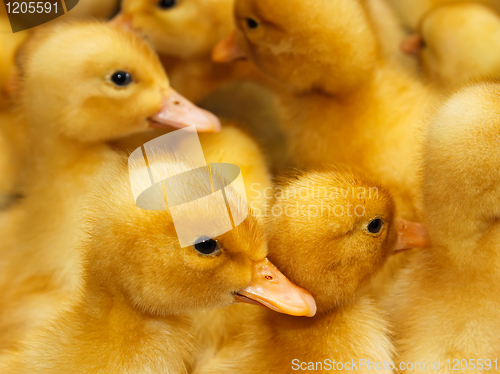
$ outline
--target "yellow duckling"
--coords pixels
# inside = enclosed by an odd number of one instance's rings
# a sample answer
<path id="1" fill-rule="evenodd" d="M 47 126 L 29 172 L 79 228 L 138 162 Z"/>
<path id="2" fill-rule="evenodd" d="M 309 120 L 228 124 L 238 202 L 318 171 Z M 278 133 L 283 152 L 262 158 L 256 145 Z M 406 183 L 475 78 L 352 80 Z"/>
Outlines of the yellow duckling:
<path id="1" fill-rule="evenodd" d="M 84 238 L 79 246 L 82 255 L 83 281 L 81 288 L 54 320 L 32 334 L 13 356 L 4 355 L 2 361 L 11 361 L 3 373 L 72 373 L 95 372 L 118 373 L 189 373 L 196 353 L 196 343 L 193 339 L 193 322 L 206 316 L 205 310 L 229 305 L 237 301 L 265 304 L 274 310 L 301 315 L 315 314 L 315 301 L 309 293 L 289 282 L 267 258 L 267 244 L 263 228 L 255 217 L 250 214 L 242 223 L 224 234 L 212 238 L 204 237 L 204 231 L 227 215 L 226 207 L 206 205 L 197 208 L 197 217 L 183 217 L 198 222 L 202 240 L 181 248 L 172 216 L 168 210 L 142 210 L 135 205 L 130 185 L 125 159 L 110 165 L 89 202 Z M 234 190 L 225 188 L 233 215 L 243 214 L 249 208 Z M 186 170 L 183 164 L 164 163 L 162 168 L 175 176 Z M 185 179 L 190 188 L 202 188 L 206 181 L 196 174 Z M 224 181 L 224 177 L 212 172 L 212 180 L 215 185 Z M 176 198 L 187 191 L 172 191 Z"/>
<path id="2" fill-rule="evenodd" d="M 392 362 L 394 353 L 389 333 L 389 327 L 383 312 L 366 292 L 366 285 L 396 251 L 426 245 L 426 232 L 421 225 L 396 219 L 395 205 L 388 191 L 361 174 L 347 169 L 339 168 L 318 172 L 296 172 L 279 185 L 275 204 L 269 212 L 269 257 L 295 284 L 307 287 L 317 302 L 317 314 L 311 318 L 290 317 L 261 310 L 252 310 L 237 329 L 241 334 L 229 340 L 214 358 L 198 369 L 194 373 L 293 373 L 299 370 L 310 370 L 317 373 L 325 373 L 333 370 L 369 373 L 381 372 L 392 373 L 391 367 L 374 369 L 374 363 Z M 372 363 L 372 367 L 360 366 L 362 361 Z"/>
<path id="3" fill-rule="evenodd" d="M 461 2 L 484 4 L 493 8 L 500 12 L 500 3 L 496 0 L 471 0 L 467 1 L 447 0 L 387 0 L 393 7 L 404 23 L 410 30 L 415 31 L 418 29 L 419 24 L 424 16 L 433 9 L 438 6 Z"/>
<path id="4" fill-rule="evenodd" d="M 380 54 L 380 47 L 362 1 L 336 0 L 312 6 L 299 0 L 293 0 L 282 3 L 278 0 L 235 0 L 235 16 L 237 31 L 221 42 L 214 51 L 214 60 L 223 61 L 243 55 L 250 59 L 256 66 L 284 87 L 281 95 L 284 123 L 288 130 L 291 163 L 300 167 L 320 167 L 325 164 L 339 162 L 354 165 L 368 171 L 387 185 L 395 196 L 400 214 L 407 219 L 417 219 L 415 199 L 417 195 L 416 177 L 419 134 L 421 127 L 420 118 L 433 97 L 427 89 L 405 72 L 393 69 Z"/>
<path id="5" fill-rule="evenodd" d="M 498 134 L 500 130 L 500 84 L 487 83 L 468 87 L 455 94 L 445 103 L 431 122 L 427 132 L 423 155 L 423 188 L 425 217 L 432 245 L 428 250 L 417 254 L 396 285 L 396 292 L 388 308 L 394 318 L 398 359 L 401 363 L 421 362 L 420 368 L 402 368 L 401 373 L 435 373 L 440 361 L 440 372 L 480 373 L 499 372 L 498 361 L 500 350 L 500 299 L 497 286 L 500 279 L 500 227 L 498 222 L 500 194 L 499 184 L 500 146 Z"/>
<path id="6" fill-rule="evenodd" d="M 200 101 L 222 84 L 231 80 L 239 74 L 243 74 L 251 65 L 243 61 L 233 66 L 221 66 L 212 62 L 210 56 L 212 49 L 233 27 L 232 14 L 233 0 L 190 0 L 186 1 L 170 0 L 126 0 L 122 2 L 121 21 L 129 24 L 148 39 L 163 58 L 173 86 L 177 90 L 194 102 Z"/>
<path id="7" fill-rule="evenodd" d="M 500 13 L 496 13 L 493 9 L 475 2 L 468 2 L 464 3 L 455 3 L 436 7 L 422 19 L 417 34 L 410 36 L 403 42 L 402 47 L 405 52 L 417 56 L 428 79 L 438 87 L 453 88 L 474 81 L 495 78 L 500 78 Z"/>
<path id="8" fill-rule="evenodd" d="M 21 336 L 31 325 L 35 325 L 51 311 L 53 299 L 63 295 L 78 283 L 77 256 L 73 248 L 78 239 L 81 225 L 79 206 L 85 203 L 87 194 L 95 178 L 103 172 L 103 165 L 117 158 L 118 154 L 104 142 L 154 127 L 173 128 L 196 124 L 198 129 L 208 131 L 216 129 L 221 125 L 213 115 L 196 107 L 170 88 L 168 80 L 156 55 L 139 37 L 108 24 L 93 22 L 77 22 L 68 24 L 60 24 L 36 34 L 23 49 L 20 60 L 21 82 L 19 95 L 22 114 L 32 139 L 28 148 L 30 164 L 23 177 L 25 198 L 13 209 L 3 213 L 0 272 L 0 347 L 9 346 L 13 338 Z"/>

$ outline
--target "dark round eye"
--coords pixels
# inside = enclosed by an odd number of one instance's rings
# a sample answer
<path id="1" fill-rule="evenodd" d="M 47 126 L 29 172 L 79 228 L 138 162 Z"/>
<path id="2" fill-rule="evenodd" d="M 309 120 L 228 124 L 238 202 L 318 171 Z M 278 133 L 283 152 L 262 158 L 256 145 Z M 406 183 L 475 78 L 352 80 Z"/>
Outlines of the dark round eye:
<path id="1" fill-rule="evenodd" d="M 207 239 L 205 240 L 200 242 L 194 245 L 195 250 L 204 255 L 211 255 L 220 251 L 219 246 L 216 240 L 212 239 Z"/>
<path id="2" fill-rule="evenodd" d="M 256 29 L 259 25 L 259 23 L 255 20 L 251 18 L 247 18 L 246 21 L 246 25 L 247 23 L 248 28 L 252 29 Z"/>
<path id="3" fill-rule="evenodd" d="M 133 81 L 132 77 L 128 72 L 122 71 L 116 71 L 111 77 L 111 81 L 116 85 L 121 87 L 128 86 Z"/>
<path id="4" fill-rule="evenodd" d="M 169 9 L 174 8 L 177 2 L 176 0 L 160 0 L 157 5 L 159 8 L 164 9 Z"/>
<path id="5" fill-rule="evenodd" d="M 376 218 L 369 223 L 367 227 L 368 232 L 373 233 L 371 234 L 376 234 L 380 232 L 383 226 L 383 222 L 380 218 Z"/>

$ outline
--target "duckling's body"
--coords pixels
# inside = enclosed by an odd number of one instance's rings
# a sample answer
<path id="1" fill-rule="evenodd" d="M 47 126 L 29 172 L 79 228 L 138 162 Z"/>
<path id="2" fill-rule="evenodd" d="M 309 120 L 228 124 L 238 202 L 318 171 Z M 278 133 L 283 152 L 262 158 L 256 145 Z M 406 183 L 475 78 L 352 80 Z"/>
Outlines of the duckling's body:
<path id="1" fill-rule="evenodd" d="M 431 373 L 430 361 L 441 360 L 441 372 L 451 372 L 465 359 L 468 363 L 459 370 L 464 373 L 499 372 L 493 361 L 497 359 L 500 348 L 500 324 L 497 317 L 500 311 L 500 300 L 496 286 L 500 277 L 500 255 L 499 246 L 500 232 L 497 218 L 499 209 L 498 166 L 500 162 L 498 137 L 500 112 L 499 107 L 500 88 L 498 84 L 482 84 L 462 89 L 446 102 L 429 125 L 423 152 L 423 169 L 422 178 L 425 214 L 432 244 L 430 249 L 415 256 L 396 284 L 394 296 L 388 308 L 395 322 L 395 334 L 399 361 L 406 362 L 417 360 L 426 364 L 424 371 L 407 370 L 402 373 Z M 469 363 L 472 358 L 481 359 L 484 370 Z M 486 360 L 492 360 L 489 371 L 484 365 Z"/>
<path id="2" fill-rule="evenodd" d="M 402 232 L 398 240 L 398 225 L 394 217 L 394 204 L 386 190 L 359 174 L 347 169 L 333 169 L 321 172 L 297 172 L 281 187 L 274 206 L 268 213 L 270 256 L 294 282 L 309 286 L 318 306 L 317 315 L 311 318 L 290 318 L 261 310 L 250 311 L 242 318 L 237 328 L 241 333 L 226 343 L 214 358 L 194 372 L 199 373 L 292 373 L 300 369 L 326 373 L 332 370 L 376 373 L 376 368 L 359 367 L 360 360 L 375 362 L 392 362 L 393 350 L 384 313 L 366 293 L 365 286 L 380 269 L 396 248 L 403 249 L 399 242 L 406 235 Z M 337 368 L 336 362 L 347 364 L 352 367 Z M 383 368 L 382 372 L 391 373 L 393 368 Z"/>
<path id="3" fill-rule="evenodd" d="M 5 355 L 3 359 L 7 366 L 7 373 L 107 372 L 112 373 L 135 372 L 165 372 L 188 373 L 197 352 L 194 340 L 192 313 L 205 309 L 226 306 L 234 302 L 235 294 L 258 295 L 269 305 L 291 306 L 296 309 L 315 307 L 311 296 L 305 291 L 293 285 L 266 259 L 267 247 L 262 227 L 252 215 L 231 231 L 206 241 L 215 242 L 211 253 L 206 245 L 199 249 L 198 244 L 181 248 L 172 217 L 168 210 L 151 211 L 138 208 L 133 199 L 131 184 L 144 185 L 146 181 L 128 177 L 126 160 L 122 159 L 108 165 L 108 170 L 102 177 L 87 208 L 85 235 L 81 244 L 83 280 L 80 289 L 68 303 L 60 304 L 61 310 L 54 320 L 33 334 L 10 355 Z M 199 235 L 204 236 L 203 229 L 223 220 L 226 206 L 199 206 L 198 214 L 210 218 L 210 222 L 199 222 Z M 246 211 L 248 207 L 234 191 L 226 189 L 227 197 L 233 204 L 233 213 Z M 181 163 L 168 163 L 168 158 L 162 158 L 164 168 L 177 175 L 187 168 Z M 185 182 L 190 189 L 203 185 L 203 179 L 194 177 Z M 215 184 L 224 177 L 211 174 Z M 288 299 L 280 298 L 281 291 L 288 293 Z M 187 190 L 173 192 L 175 196 L 185 194 Z M 274 281 L 268 282 L 266 277 L 272 277 Z"/>
<path id="4" fill-rule="evenodd" d="M 22 189 L 24 197 L 20 203 L 3 213 L 1 258 L 0 347 L 5 348 L 49 315 L 59 299 L 79 285 L 78 254 L 74 249 L 81 232 L 82 222 L 80 208 L 86 204 L 86 197 L 96 177 L 100 176 L 106 163 L 115 162 L 119 155 L 104 142 L 133 133 L 148 130 L 150 121 L 163 115 L 174 115 L 171 119 L 176 123 L 194 113 L 200 124 L 205 116 L 208 123 L 215 119 L 199 109 L 190 111 L 187 102 L 174 95 L 173 100 L 183 106 L 182 115 L 175 115 L 175 108 L 166 104 L 165 92 L 169 92 L 168 80 L 154 52 L 137 37 L 112 26 L 101 23 L 76 22 L 57 26 L 34 36 L 21 58 L 22 84 L 19 94 L 23 117 L 33 141 L 30 150 L 30 165 L 23 180 L 27 183 Z M 127 66 L 137 83 L 118 87 L 109 77 Z M 59 52 L 57 60 L 53 55 L 54 47 Z M 71 79 L 76 85 L 64 88 Z M 75 72 L 79 72 L 78 83 L 74 82 Z M 75 39 L 79 39 L 78 45 L 70 43 Z M 94 42 L 97 34 L 101 42 Z M 89 52 L 81 59 L 83 51 Z"/>
<path id="5" fill-rule="evenodd" d="M 247 200 L 250 206 L 258 216 L 265 211 L 265 206 L 273 195 L 268 192 L 272 187 L 272 183 L 266 158 L 258 145 L 252 137 L 240 129 L 232 125 L 232 123 L 227 121 L 222 121 L 223 126 L 220 132 L 208 134 L 198 134 L 206 161 L 209 163 L 229 163 L 234 164 L 240 167 L 245 187 Z M 117 148 L 129 153 L 145 143 L 165 133 L 161 132 L 146 133 L 132 136 L 114 143 Z"/>
<path id="6" fill-rule="evenodd" d="M 439 88 L 448 90 L 457 88 L 473 81 L 479 81 L 500 78 L 500 24 L 500 14 L 490 7 L 474 2 L 461 2 L 438 6 L 423 17 L 415 34 L 407 38 L 402 47 L 409 53 L 416 55 L 419 59 L 423 70 L 428 80 Z"/>

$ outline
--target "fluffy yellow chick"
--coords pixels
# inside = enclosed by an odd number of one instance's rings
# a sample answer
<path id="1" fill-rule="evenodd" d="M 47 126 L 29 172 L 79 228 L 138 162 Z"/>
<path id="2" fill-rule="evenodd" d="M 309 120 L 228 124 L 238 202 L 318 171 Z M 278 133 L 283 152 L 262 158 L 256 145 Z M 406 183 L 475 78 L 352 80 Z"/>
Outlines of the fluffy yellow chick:
<path id="1" fill-rule="evenodd" d="M 400 214 L 405 218 L 416 219 L 414 198 L 418 195 L 416 185 L 416 159 L 421 117 L 432 97 L 427 89 L 409 75 L 391 68 L 379 53 L 379 45 L 362 1 L 336 0 L 314 5 L 298 0 L 288 1 L 285 5 L 276 0 L 237 0 L 235 11 L 237 31 L 218 45 L 214 51 L 214 59 L 221 60 L 240 54 L 247 56 L 257 67 L 288 89 L 282 96 L 284 118 L 289 134 L 291 163 L 301 167 L 320 167 L 325 164 L 341 162 L 363 168 L 387 185 L 395 196 Z"/>
<path id="2" fill-rule="evenodd" d="M 245 62 L 232 66 L 221 66 L 212 62 L 210 56 L 212 49 L 234 27 L 232 19 L 233 0 L 189 0 L 185 1 L 171 0 L 125 0 L 121 5 L 122 10 L 120 18 L 146 37 L 164 58 L 173 87 L 194 102 L 198 102 L 222 84 L 230 80 L 247 69 L 250 65 Z"/>
<path id="3" fill-rule="evenodd" d="M 418 30 L 418 26 L 424 16 L 434 8 L 442 5 L 461 2 L 476 3 L 488 5 L 500 12 L 500 3 L 496 0 L 471 0 L 467 1 L 447 0 L 387 0 L 394 8 L 404 23 L 410 30 L 414 31 Z"/>
<path id="4" fill-rule="evenodd" d="M 212 130 L 218 128 L 219 122 L 213 115 L 194 106 L 172 90 L 160 63 L 153 51 L 137 36 L 105 23 L 78 22 L 69 24 L 61 24 L 35 35 L 24 48 L 20 60 L 21 82 L 19 96 L 23 115 L 33 140 L 28 149 L 31 165 L 26 170 L 23 180 L 26 184 L 24 191 L 26 197 L 14 208 L 1 214 L 8 216 L 1 228 L 0 269 L 0 347 L 8 346 L 11 341 L 48 314 L 54 301 L 78 283 L 77 256 L 73 248 L 80 232 L 79 204 L 85 204 L 86 195 L 96 176 L 103 172 L 103 165 L 119 156 L 104 142 L 133 133 L 148 130 L 151 126 L 171 128 L 197 124 L 200 130 Z"/>
<path id="5" fill-rule="evenodd" d="M 365 292 L 366 285 L 396 251 L 426 245 L 426 231 L 419 225 L 396 219 L 395 205 L 388 191 L 361 174 L 347 169 L 340 168 L 319 172 L 296 172 L 279 186 L 275 205 L 269 212 L 269 258 L 294 282 L 307 288 L 315 298 L 318 310 L 313 318 L 293 318 L 264 310 L 253 310 L 238 328 L 242 333 L 228 342 L 215 358 L 196 370 L 195 373 L 292 373 L 301 369 L 321 373 L 337 369 L 337 363 L 347 364 L 353 372 L 374 373 L 378 372 L 391 373 L 392 369 L 381 370 L 360 366 L 361 361 L 376 363 L 392 362 L 393 353 L 388 324 L 383 312 Z"/>
<path id="6" fill-rule="evenodd" d="M 403 42 L 402 47 L 407 53 L 417 56 L 428 79 L 438 87 L 455 88 L 468 82 L 494 78 L 500 78 L 500 14 L 495 12 L 492 8 L 474 2 L 448 4 L 435 8 L 423 18 L 419 26 L 418 33 L 409 37 Z"/>
<path id="7" fill-rule="evenodd" d="M 307 315 L 315 308 L 314 300 L 308 292 L 290 283 L 267 258 L 267 244 L 263 228 L 251 213 L 242 223 L 226 233 L 213 238 L 205 237 L 204 231 L 227 216 L 226 206 L 198 206 L 195 218 L 189 210 L 183 213 L 191 224 L 197 223 L 203 241 L 181 248 L 172 216 L 168 210 L 143 210 L 136 207 L 129 184 L 143 182 L 129 179 L 126 162 L 118 161 L 118 168 L 109 168 L 89 205 L 85 234 L 80 247 L 83 265 L 83 284 L 74 298 L 54 320 L 32 335 L 14 356 L 5 359 L 17 361 L 3 373 L 72 373 L 95 372 L 118 373 L 188 373 L 196 353 L 196 343 L 193 339 L 193 319 L 205 318 L 207 309 L 226 306 L 238 301 L 263 303 L 276 310 Z M 238 215 L 248 210 L 246 203 L 232 189 L 226 190 L 232 213 Z M 195 173 L 185 179 L 188 188 L 203 189 L 207 181 Z M 184 165 L 163 163 L 163 168 L 176 176 L 185 170 Z M 213 172 L 211 178 L 215 185 L 224 182 L 224 178 Z M 187 192 L 180 189 L 173 192 L 174 199 Z"/>
<path id="8" fill-rule="evenodd" d="M 500 350 L 500 298 L 498 294 L 498 283 L 500 279 L 500 227 L 498 221 L 500 210 L 499 170 L 500 160 L 500 85 L 491 83 L 467 87 L 454 95 L 444 104 L 430 124 L 426 136 L 422 177 L 426 220 L 432 245 L 428 250 L 417 254 L 396 285 L 397 292 L 388 308 L 394 318 L 397 349 L 400 362 L 423 362 L 425 366 L 399 371 L 403 373 L 434 373 L 439 359 L 441 372 L 478 373 L 499 372 L 498 361 Z"/>

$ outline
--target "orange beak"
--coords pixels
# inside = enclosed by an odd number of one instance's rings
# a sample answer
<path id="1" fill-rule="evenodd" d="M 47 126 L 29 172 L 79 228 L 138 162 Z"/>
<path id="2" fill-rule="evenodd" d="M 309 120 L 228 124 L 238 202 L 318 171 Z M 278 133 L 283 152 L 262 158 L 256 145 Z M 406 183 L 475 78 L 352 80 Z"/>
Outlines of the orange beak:
<path id="1" fill-rule="evenodd" d="M 394 252 L 394 254 L 407 250 L 415 248 L 423 248 L 429 246 L 430 243 L 427 229 L 423 224 L 415 223 L 410 222 L 402 219 L 397 219 L 398 231 L 399 235 L 397 243 Z"/>
<path id="2" fill-rule="evenodd" d="M 109 24 L 115 25 L 127 31 L 133 31 L 132 17 L 128 15 L 126 15 L 121 12 L 108 22 L 111 23 Z"/>
<path id="3" fill-rule="evenodd" d="M 236 32 L 232 31 L 228 36 L 217 44 L 213 50 L 212 55 L 212 60 L 215 62 L 224 63 L 246 58 L 245 54 L 241 50 L 238 45 L 236 39 Z"/>
<path id="4" fill-rule="evenodd" d="M 196 106 L 171 88 L 163 95 L 161 108 L 158 112 L 149 118 L 150 127 L 157 128 L 178 129 L 190 126 L 195 126 L 198 132 L 216 132 L 220 130 L 221 124 L 218 118 L 211 113 Z"/>
<path id="5" fill-rule="evenodd" d="M 422 39 L 420 35 L 418 34 L 412 34 L 404 39 L 401 44 L 401 50 L 406 54 L 418 57 L 420 53 L 422 46 Z"/>
<path id="6" fill-rule="evenodd" d="M 316 314 L 316 304 L 314 299 L 309 292 L 293 284 L 266 258 L 266 259 L 255 264 L 253 271 L 251 285 L 243 290 L 240 291 L 235 295 L 236 301 L 263 306 L 278 312 L 295 316 L 304 316 L 311 317 Z"/>

